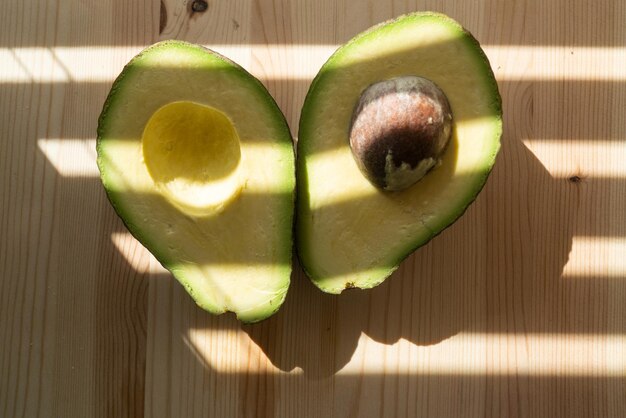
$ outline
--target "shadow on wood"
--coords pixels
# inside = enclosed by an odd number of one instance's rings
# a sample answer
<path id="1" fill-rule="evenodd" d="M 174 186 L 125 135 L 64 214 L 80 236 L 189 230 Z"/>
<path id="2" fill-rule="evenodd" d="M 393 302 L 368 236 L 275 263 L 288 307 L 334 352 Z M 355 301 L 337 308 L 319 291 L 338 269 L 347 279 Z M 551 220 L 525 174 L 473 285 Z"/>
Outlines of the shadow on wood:
<path id="1" fill-rule="evenodd" d="M 584 291 L 580 283 L 566 282 L 561 276 L 571 248 L 573 223 L 568 217 L 576 203 L 577 186 L 562 180 L 555 180 L 517 138 L 505 138 L 502 155 L 486 188 L 475 203 L 459 221 L 403 262 L 399 270 L 380 286 L 371 290 L 349 290 L 338 296 L 323 294 L 311 284 L 301 270 L 297 268 L 286 304 L 276 315 L 256 326 L 243 327 L 278 368 L 287 371 L 299 367 L 312 377 L 329 376 L 341 369 L 353 356 L 362 333 L 381 343 L 392 344 L 402 338 L 420 346 L 435 344 L 462 331 L 496 333 L 602 333 L 607 331 L 590 322 L 589 310 L 598 309 L 603 303 L 602 283 L 590 282 L 585 289 L 596 288 L 591 306 L 579 306 L 574 311 L 566 301 L 558 304 L 559 294 Z M 506 192 L 497 196 L 497 190 Z"/>

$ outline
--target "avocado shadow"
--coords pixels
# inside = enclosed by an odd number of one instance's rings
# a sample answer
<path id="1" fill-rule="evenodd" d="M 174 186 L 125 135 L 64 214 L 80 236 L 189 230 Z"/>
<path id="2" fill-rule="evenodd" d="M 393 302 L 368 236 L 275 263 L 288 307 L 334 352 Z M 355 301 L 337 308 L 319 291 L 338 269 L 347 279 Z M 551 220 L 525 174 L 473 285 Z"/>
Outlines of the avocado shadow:
<path id="1" fill-rule="evenodd" d="M 350 289 L 339 295 L 324 294 L 313 285 L 296 262 L 286 302 L 277 314 L 259 324 L 241 327 L 265 353 L 275 366 L 286 372 L 300 367 L 309 378 L 316 379 L 331 376 L 347 364 L 358 349 L 360 337 L 364 335 L 379 343 L 390 345 L 403 339 L 420 346 L 436 344 L 460 333 L 523 333 L 600 332 L 593 325 L 580 322 L 570 330 L 553 302 L 567 285 L 561 277 L 572 246 L 573 225 L 565 216 L 576 199 L 578 184 L 567 180 L 553 178 L 512 129 L 505 130 L 502 148 L 493 171 L 482 192 L 459 220 L 403 261 L 396 272 L 382 284 L 370 290 Z"/>

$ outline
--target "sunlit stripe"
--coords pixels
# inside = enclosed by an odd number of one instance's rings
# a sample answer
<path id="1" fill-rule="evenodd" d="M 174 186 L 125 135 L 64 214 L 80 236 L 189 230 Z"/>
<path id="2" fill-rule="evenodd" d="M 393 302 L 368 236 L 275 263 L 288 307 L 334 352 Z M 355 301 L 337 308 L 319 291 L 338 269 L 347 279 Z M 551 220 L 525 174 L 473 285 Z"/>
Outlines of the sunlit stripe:
<path id="1" fill-rule="evenodd" d="M 626 279 L 626 239 L 603 237 L 586 237 L 574 236 L 569 261 L 565 266 L 563 272 L 564 279 L 574 279 L 578 278 L 593 279 L 606 279 L 617 278 Z M 134 242 L 134 238 L 128 232 L 121 232 L 112 234 L 112 240 L 121 253 L 126 254 L 124 247 L 130 242 Z M 136 264 L 144 261 L 128 258 L 128 263 L 138 270 L 145 268 L 145 264 Z"/>
<path id="2" fill-rule="evenodd" d="M 626 47 L 553 46 L 547 47 L 488 45 L 483 47 L 499 80 L 591 80 L 626 81 Z M 34 47 L 0 48 L 0 82 L 9 83 L 44 82 L 111 82 L 119 73 L 126 62 L 141 50 L 143 46 L 118 47 L 108 46 L 90 47 Z M 338 46 L 333 44 L 309 45 L 280 45 L 276 44 L 258 45 L 207 44 L 207 46 L 238 62 L 256 75 L 263 78 L 298 79 L 310 79 L 315 76 L 319 68 Z"/>
<path id="3" fill-rule="evenodd" d="M 536 139 L 524 140 L 525 144 L 545 166 L 552 176 L 562 178 L 570 177 L 574 175 L 581 177 L 608 178 L 626 178 L 626 141 L 613 140 L 575 139 L 563 139 Z"/>
<path id="4" fill-rule="evenodd" d="M 362 335 L 359 344 L 359 349 L 366 360 L 349 362 L 338 374 L 350 373 L 380 374 L 393 370 L 406 374 L 435 374 L 474 375 L 589 376 L 622 376 L 626 371 L 626 356 L 607 356 L 611 352 L 619 353 L 626 345 L 626 336 L 619 335 L 533 334 L 493 334 L 461 333 L 434 346 L 428 347 L 417 346 L 406 340 L 401 339 L 391 347 Z M 394 356 L 394 352 L 410 353 L 405 356 Z"/>
<path id="5" fill-rule="evenodd" d="M 626 47 L 550 46 L 516 46 L 490 45 L 484 47 L 486 53 L 489 58 L 497 78 L 503 80 L 589 80 L 622 81 L 626 80 Z"/>
<path id="6" fill-rule="evenodd" d="M 38 147 L 58 173 L 64 177 L 82 177 L 92 178 L 99 177 L 99 171 L 97 166 L 96 139 L 60 139 L 41 139 L 37 140 Z M 247 143 L 241 154 L 250 161 L 280 161 L 284 156 L 283 144 L 275 144 Z M 254 193 L 274 193 L 291 192 L 286 190 L 284 180 L 278 176 L 267 176 L 263 182 L 249 182 L 247 189 Z M 135 147 L 129 141 L 128 147 Z M 117 146 L 125 143 L 120 141 Z"/>
<path id="7" fill-rule="evenodd" d="M 112 232 L 110 238 L 112 243 L 129 266 L 134 270 L 138 272 L 149 272 L 155 274 L 170 274 L 151 253 L 146 249 L 142 245 L 130 232 Z M 208 262 L 203 265 L 199 265 L 200 269 L 205 270 L 218 277 L 225 277 L 225 275 L 218 274 L 226 272 L 232 277 L 251 278 L 262 277 L 267 274 L 267 270 L 276 272 L 276 278 L 280 274 L 284 274 L 284 270 L 292 267 L 270 261 L 264 262 L 245 260 L 221 263 L 217 261 Z M 272 293 L 274 292 L 257 289 L 257 293 Z M 210 247 L 205 250 L 210 251 Z"/>
<path id="8" fill-rule="evenodd" d="M 573 176 L 599 178 L 626 178 L 626 145 L 626 141 L 596 140 L 537 139 L 523 141 L 526 145 L 544 165 L 551 175 L 558 178 L 565 178 Z M 39 148 L 46 156 L 48 160 L 62 176 L 71 177 L 97 177 L 99 173 L 96 164 L 95 139 L 39 139 L 37 143 Z M 320 161 L 325 158 L 331 158 L 339 151 L 335 150 L 329 150 L 311 157 L 315 160 Z M 262 156 L 263 149 L 257 148 L 252 150 Z"/>
<path id="9" fill-rule="evenodd" d="M 563 269 L 563 276 L 564 280 L 572 279 L 599 280 L 608 279 L 626 279 L 626 238 L 592 237 L 586 237 L 574 236 L 568 262 Z M 138 257 L 135 249 L 136 241 L 129 232 L 117 232 L 112 234 L 111 239 L 115 246 L 133 268 L 138 271 L 144 271 L 147 265 L 143 257 Z M 153 258 L 152 272 L 166 272 Z"/>
<path id="10" fill-rule="evenodd" d="M 341 135 L 345 134 L 339 131 L 329 144 L 327 149 L 321 150 L 306 156 L 306 164 L 308 173 L 315 173 L 314 177 L 309 175 L 308 184 L 311 197 L 310 202 L 313 209 L 325 206 L 330 206 L 345 202 L 369 198 L 376 198 L 381 191 L 373 187 L 371 183 L 365 180 L 354 161 L 349 145 L 341 146 Z M 466 141 L 459 141 L 457 147 L 459 155 L 454 164 L 454 175 L 458 178 L 476 176 L 476 167 L 485 167 L 483 150 L 488 141 L 476 147 L 475 142 Z M 467 138 L 475 138 L 488 137 L 493 125 L 490 118 L 475 118 L 457 123 L 456 129 L 460 136 Z M 342 175 L 337 177 L 337 167 L 342 167 Z"/>
<path id="11" fill-rule="evenodd" d="M 95 139 L 39 139 L 37 142 L 39 148 L 46 157 L 48 161 L 62 177 L 98 177 L 99 173 L 96 162 L 96 158 Z"/>
<path id="12" fill-rule="evenodd" d="M 517 375 L 528 376 L 623 376 L 626 372 L 626 356 L 620 355 L 626 346 L 626 336 L 618 335 L 535 334 L 461 333 L 437 344 L 428 346 L 419 346 L 402 338 L 391 345 L 375 341 L 366 335 L 361 333 L 357 349 L 349 362 L 338 372 L 337 376 L 397 374 L 406 375 L 501 376 Z M 269 373 L 282 374 L 281 370 L 276 367 L 265 357 L 261 348 L 242 331 L 229 329 L 221 330 L 191 329 L 183 336 L 184 342 L 201 363 L 220 373 L 236 373 L 253 372 L 257 368 Z M 289 372 L 301 374 L 303 369 L 297 368 Z"/>
<path id="13" fill-rule="evenodd" d="M 626 237 L 592 237 L 574 236 L 568 262 L 565 266 L 563 273 L 564 278 L 586 278 L 590 279 L 601 278 L 619 278 L 626 279 Z"/>
<path id="14" fill-rule="evenodd" d="M 220 373 L 229 374 L 237 374 L 249 372 L 262 372 L 268 374 L 279 374 L 283 373 L 279 368 L 273 365 L 260 348 L 251 340 L 247 334 L 240 330 L 226 329 L 221 330 L 189 329 L 182 337 L 183 342 L 199 363 Z M 301 367 L 297 367 L 289 371 L 289 375 L 304 375 Z"/>
<path id="15" fill-rule="evenodd" d="M 0 48 L 0 83 L 55 82 L 113 82 L 125 64 L 143 48 L 139 46 L 130 47 L 52 47 Z M 336 48 L 334 45 L 226 45 L 205 45 L 217 52 L 224 55 L 250 70 L 258 77 L 267 78 L 310 78 L 315 75 L 318 66 L 310 63 L 323 63 Z M 277 65 L 273 59 L 271 65 L 266 65 L 268 56 L 280 56 L 288 65 Z M 256 64 L 250 65 L 253 58 Z"/>
<path id="16" fill-rule="evenodd" d="M 135 271 L 139 273 L 163 273 L 167 272 L 151 254 L 128 232 L 115 232 L 111 234 L 111 241 L 118 251 L 120 255 L 124 258 L 128 265 Z"/>
<path id="17" fill-rule="evenodd" d="M 62 61 L 57 55 L 54 48 L 48 48 L 39 47 L 35 48 L 0 48 L 0 62 L 2 62 L 0 69 L 0 83 L 9 82 L 39 82 L 43 83 L 48 82 L 69 82 L 73 77 L 69 68 L 76 64 Z"/>

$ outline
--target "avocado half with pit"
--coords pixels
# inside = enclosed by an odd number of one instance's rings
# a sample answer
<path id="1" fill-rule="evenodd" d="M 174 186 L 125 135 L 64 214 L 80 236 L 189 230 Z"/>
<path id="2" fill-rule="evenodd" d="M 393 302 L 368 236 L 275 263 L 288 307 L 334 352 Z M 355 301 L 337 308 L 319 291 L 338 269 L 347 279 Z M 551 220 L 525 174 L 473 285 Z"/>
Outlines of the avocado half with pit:
<path id="1" fill-rule="evenodd" d="M 374 27 L 359 35 L 337 50 L 323 66 L 311 85 L 302 110 L 299 129 L 297 172 L 297 247 L 301 264 L 314 283 L 325 292 L 338 293 L 347 288 L 371 288 L 381 283 L 397 268 L 401 261 L 459 218 L 481 190 L 492 168 L 499 148 L 502 129 L 501 97 L 489 63 L 478 42 L 454 20 L 441 14 L 427 12 L 407 15 Z"/>
<path id="2" fill-rule="evenodd" d="M 284 300 L 290 283 L 295 175 L 293 143 L 286 121 L 273 99 L 260 82 L 235 63 L 203 47 L 178 41 L 164 41 L 148 48 L 131 60 L 114 83 L 99 120 L 97 145 L 98 163 L 102 180 L 110 201 L 130 232 L 178 279 L 201 308 L 215 314 L 231 311 L 243 322 L 258 322 L 276 312 Z"/>

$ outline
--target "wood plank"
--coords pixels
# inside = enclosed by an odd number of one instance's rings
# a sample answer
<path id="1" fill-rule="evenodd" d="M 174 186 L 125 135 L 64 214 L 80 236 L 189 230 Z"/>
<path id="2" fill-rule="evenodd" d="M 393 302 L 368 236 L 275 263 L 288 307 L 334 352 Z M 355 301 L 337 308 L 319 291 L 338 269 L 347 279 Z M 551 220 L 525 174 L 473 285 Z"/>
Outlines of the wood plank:
<path id="1" fill-rule="evenodd" d="M 626 242 L 625 107 L 626 103 L 625 4 L 621 2 L 479 0 L 472 2 L 430 0 L 348 1 L 209 1 L 206 13 L 191 13 L 191 0 L 71 2 L 29 0 L 7 4 L 0 15 L 0 234 L 0 416 L 250 416 L 617 417 L 626 414 Z M 295 136 L 302 103 L 312 77 L 333 50 L 361 30 L 405 12 L 428 9 L 444 12 L 462 22 L 484 44 L 500 85 L 506 114 L 503 148 L 486 188 L 461 220 L 406 260 L 390 280 L 372 291 L 355 291 L 336 297 L 315 290 L 296 263 L 288 300 L 277 315 L 258 325 L 242 326 L 229 315 L 214 317 L 198 309 L 186 293 L 126 231 L 108 203 L 97 176 L 93 146 L 97 118 L 113 78 L 132 55 L 157 39 L 178 38 L 214 47 L 259 77 L 280 105 Z"/>
<path id="2" fill-rule="evenodd" d="M 0 245 L 1 295 L 0 416 L 143 416 L 146 342 L 147 282 L 144 272 L 132 268 L 111 242 L 111 233 L 122 227 L 107 201 L 99 181 L 79 174 L 67 176 L 57 169 L 69 164 L 92 168 L 93 160 L 75 161 L 86 154 L 81 144 L 59 146 L 65 139 L 94 138 L 97 118 L 109 87 L 103 84 L 89 90 L 89 95 L 81 95 L 81 84 L 74 81 L 55 55 L 53 47 L 60 45 L 85 49 L 93 44 L 149 43 L 155 39 L 149 2 L 104 1 L 91 4 L 83 3 L 32 0 L 8 5 L 0 15 L 2 44 L 23 68 L 24 83 L 5 81 L 0 69 L 0 111 L 2 122 L 0 149 L 1 184 Z M 149 261 L 144 248 L 129 240 L 123 248 L 127 256 L 145 260 L 145 271 Z M 127 58 L 113 62 L 85 61 L 79 54 L 71 66 L 121 66 Z M 40 79 L 59 80 L 63 82 L 39 83 Z"/>

